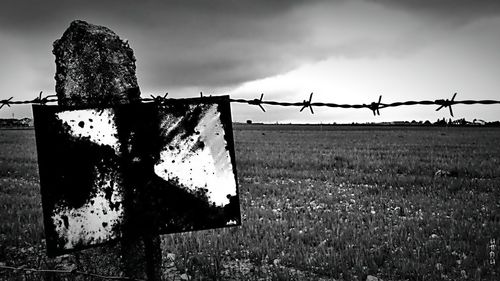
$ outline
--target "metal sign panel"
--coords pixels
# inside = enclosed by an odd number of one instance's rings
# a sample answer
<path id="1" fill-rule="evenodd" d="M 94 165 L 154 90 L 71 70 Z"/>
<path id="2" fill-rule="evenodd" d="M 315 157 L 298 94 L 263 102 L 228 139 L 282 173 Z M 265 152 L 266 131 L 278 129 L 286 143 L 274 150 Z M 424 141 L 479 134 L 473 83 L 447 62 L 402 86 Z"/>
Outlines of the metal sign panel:
<path id="1" fill-rule="evenodd" d="M 54 255 L 98 245 L 121 237 L 124 231 L 138 235 L 189 231 L 237 225 L 241 224 L 229 99 L 225 96 L 193 99 L 172 100 L 165 104 L 151 103 L 122 105 L 111 108 L 62 108 L 58 106 L 33 105 L 35 123 L 42 201 L 48 253 Z"/>

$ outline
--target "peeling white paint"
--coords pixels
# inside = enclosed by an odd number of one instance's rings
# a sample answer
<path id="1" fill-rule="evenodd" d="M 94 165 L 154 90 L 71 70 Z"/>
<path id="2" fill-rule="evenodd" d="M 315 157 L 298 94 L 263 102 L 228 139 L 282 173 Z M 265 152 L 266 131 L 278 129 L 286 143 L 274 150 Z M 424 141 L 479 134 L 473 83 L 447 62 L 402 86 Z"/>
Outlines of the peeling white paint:
<path id="1" fill-rule="evenodd" d="M 223 206 L 229 203 L 228 195 L 232 196 L 236 196 L 236 183 L 230 156 L 229 152 L 226 148 L 227 143 L 224 137 L 225 133 L 220 117 L 217 104 L 213 104 L 207 109 L 195 129 L 199 133 L 184 139 L 181 138 L 181 134 L 177 134 L 169 145 L 163 148 L 160 154 L 160 161 L 156 164 L 154 169 L 156 174 L 163 179 L 177 181 L 182 185 L 192 191 L 204 188 L 208 189 L 208 197 L 209 201 L 217 206 Z M 181 121 L 183 117 L 177 117 L 167 116 L 162 121 L 162 127 L 173 128 Z M 196 144 L 200 141 L 204 143 L 204 147 L 200 148 L 196 148 Z M 191 110 L 195 107 L 201 105 L 191 105 Z"/>
<path id="2" fill-rule="evenodd" d="M 51 218 L 58 236 L 65 242 L 64 249 L 71 249 L 78 245 L 88 245 L 101 243 L 116 238 L 119 234 L 114 228 L 120 225 L 123 219 L 122 193 L 120 189 L 120 178 L 117 171 L 101 174 L 95 166 L 94 181 L 92 188 L 95 192 L 84 205 L 78 208 L 64 206 L 64 202 L 55 207 Z M 78 139 L 85 139 L 96 144 L 110 147 L 119 155 L 119 145 L 117 127 L 115 122 L 113 109 L 87 110 L 73 110 L 56 113 L 57 118 L 69 128 L 68 134 Z M 112 190 L 110 200 L 106 198 L 105 190 Z M 119 203 L 119 207 L 112 208 L 112 205 Z"/>
<path id="3" fill-rule="evenodd" d="M 118 156 L 119 152 L 119 144 L 117 128 L 114 117 L 115 113 L 113 109 L 102 109 L 98 110 L 92 109 L 87 109 L 85 110 L 73 110 L 60 112 L 56 114 L 57 118 L 69 127 L 71 135 L 77 138 L 88 138 L 90 141 L 100 145 L 107 145 L 113 148 Z"/>
<path id="4" fill-rule="evenodd" d="M 94 186 L 98 186 L 96 194 L 91 198 L 80 208 L 55 207 L 54 214 L 51 218 L 58 236 L 65 241 L 64 248 L 71 249 L 80 244 L 85 245 L 96 244 L 111 240 L 118 237 L 119 233 L 114 228 L 120 225 L 123 219 L 123 206 L 121 203 L 123 199 L 117 183 L 117 175 L 114 180 L 106 180 L 105 184 L 99 183 L 95 181 Z M 105 198 L 105 190 L 111 187 L 113 191 L 110 200 Z M 112 209 L 111 204 L 120 203 L 119 207 Z M 96 179 L 100 178 L 97 175 Z"/>
<path id="5" fill-rule="evenodd" d="M 165 180 L 177 182 L 180 188 L 184 188 L 193 193 L 206 188 L 209 202 L 217 206 L 224 206 L 230 203 L 228 196 L 236 196 L 236 181 L 230 155 L 225 138 L 225 132 L 217 104 L 189 105 L 191 113 L 195 108 L 202 107 L 202 115 L 194 129 L 195 133 L 185 137 L 188 128 L 184 128 L 182 122 L 186 116 L 177 117 L 172 114 L 167 113 L 160 117 L 162 132 L 164 136 L 174 133 L 173 140 L 160 150 L 160 161 L 154 165 L 154 170 L 157 175 Z M 123 185 L 120 171 L 114 167 L 105 167 L 111 169 L 99 169 L 99 163 L 94 168 L 92 185 L 89 189 L 92 193 L 84 204 L 79 207 L 71 206 L 63 201 L 57 202 L 52 211 L 51 219 L 60 244 L 65 249 L 73 249 L 81 246 L 95 245 L 120 237 L 120 227 L 123 223 Z M 66 133 L 77 139 L 112 148 L 118 157 L 120 153 L 120 146 L 115 118 L 115 113 L 113 109 L 66 110 L 55 114 L 62 123 Z M 231 220 L 226 225 L 234 225 L 237 221 Z M 111 192 L 111 198 L 106 198 L 106 191 Z M 68 185 L 68 189 L 74 188 Z"/>

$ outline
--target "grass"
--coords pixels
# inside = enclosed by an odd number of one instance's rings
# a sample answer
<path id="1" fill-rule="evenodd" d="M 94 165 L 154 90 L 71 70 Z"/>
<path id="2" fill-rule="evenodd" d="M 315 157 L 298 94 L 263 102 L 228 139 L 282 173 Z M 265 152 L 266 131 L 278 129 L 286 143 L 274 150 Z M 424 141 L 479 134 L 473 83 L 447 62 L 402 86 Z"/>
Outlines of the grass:
<path id="1" fill-rule="evenodd" d="M 165 279 L 175 275 L 197 280 L 365 280 L 369 274 L 388 280 L 498 280 L 500 273 L 499 245 L 500 240 L 500 147 L 497 143 L 500 138 L 500 128 L 410 127 L 322 127 L 251 125 L 236 125 L 234 131 L 243 225 L 239 227 L 162 236 Z M 0 262 L 46 267 L 48 260 L 44 257 L 43 230 L 38 183 L 34 131 L 1 130 L 0 138 Z M 77 255 L 80 267 L 90 271 L 115 273 L 81 254 Z M 11 273 L 0 271 L 0 276 L 13 277 Z"/>
<path id="2" fill-rule="evenodd" d="M 30 244 L 39 243 L 43 235 L 43 229 L 41 209 L 41 200 L 39 192 L 38 173 L 38 169 L 36 155 L 36 148 L 34 144 L 34 132 L 31 130 L 0 130 L 0 223 L 0 256 L 2 250 L 6 245 L 13 246 L 21 246 L 24 244 Z"/>

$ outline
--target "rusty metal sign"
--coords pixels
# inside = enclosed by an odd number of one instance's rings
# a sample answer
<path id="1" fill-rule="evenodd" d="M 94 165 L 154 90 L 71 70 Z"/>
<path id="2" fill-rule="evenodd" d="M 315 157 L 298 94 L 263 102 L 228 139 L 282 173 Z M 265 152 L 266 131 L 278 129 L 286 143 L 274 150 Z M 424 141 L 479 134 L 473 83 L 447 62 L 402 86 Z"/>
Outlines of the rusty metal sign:
<path id="1" fill-rule="evenodd" d="M 223 227 L 241 224 L 229 98 L 225 96 L 191 99 L 174 100 L 161 104 L 155 102 L 123 105 L 110 108 L 62 108 L 58 106 L 34 105 L 33 109 L 35 124 L 42 200 L 48 255 L 56 255 L 97 245 L 120 238 L 124 231 L 138 235 L 171 233 Z"/>

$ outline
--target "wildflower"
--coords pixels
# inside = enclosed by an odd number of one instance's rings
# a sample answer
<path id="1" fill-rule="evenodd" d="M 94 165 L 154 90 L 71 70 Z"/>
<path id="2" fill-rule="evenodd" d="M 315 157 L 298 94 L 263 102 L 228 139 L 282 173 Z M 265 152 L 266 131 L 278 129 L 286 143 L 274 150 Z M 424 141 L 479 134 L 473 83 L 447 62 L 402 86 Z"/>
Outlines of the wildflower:
<path id="1" fill-rule="evenodd" d="M 175 254 L 171 253 L 168 253 L 166 257 L 166 259 L 170 261 L 174 261 L 176 257 Z"/>

